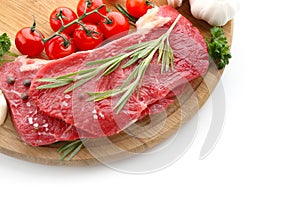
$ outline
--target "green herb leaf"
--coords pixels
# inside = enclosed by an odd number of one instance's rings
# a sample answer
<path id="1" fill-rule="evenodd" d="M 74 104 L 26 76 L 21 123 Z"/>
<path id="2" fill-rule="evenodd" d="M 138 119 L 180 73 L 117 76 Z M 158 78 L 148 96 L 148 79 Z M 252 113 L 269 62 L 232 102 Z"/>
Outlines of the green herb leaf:
<path id="1" fill-rule="evenodd" d="M 0 65 L 4 63 L 13 61 L 14 59 L 10 58 L 13 57 L 17 57 L 18 55 L 9 51 L 11 46 L 11 42 L 7 34 L 6 33 L 2 33 L 4 34 L 0 35 Z M 2 59 L 2 58 L 4 55 L 9 56 L 5 59 Z"/>
<path id="2" fill-rule="evenodd" d="M 36 88 L 38 89 L 49 89 L 61 87 L 65 86 L 69 84 L 69 82 L 58 81 L 53 83 L 45 85 L 43 85 Z"/>
<path id="3" fill-rule="evenodd" d="M 211 57 L 214 61 L 218 67 L 218 69 L 222 69 L 227 65 L 229 64 L 229 59 L 232 57 L 230 53 L 230 47 L 228 43 L 227 39 L 222 28 L 220 27 L 212 27 L 210 31 L 212 37 L 206 40 L 206 42 L 208 46 L 208 52 Z"/>
<path id="4" fill-rule="evenodd" d="M 79 140 L 76 140 L 67 142 L 66 141 L 64 145 L 59 148 L 57 152 L 60 154 L 61 154 L 60 160 L 65 160 L 69 161 L 77 155 L 82 148 L 83 146 L 83 142 L 87 140 L 88 139 L 83 139 Z"/>
<path id="5" fill-rule="evenodd" d="M 3 33 L 0 37 L 0 58 L 6 53 L 8 52 L 11 46 L 11 42 L 7 34 L 5 33 Z"/>

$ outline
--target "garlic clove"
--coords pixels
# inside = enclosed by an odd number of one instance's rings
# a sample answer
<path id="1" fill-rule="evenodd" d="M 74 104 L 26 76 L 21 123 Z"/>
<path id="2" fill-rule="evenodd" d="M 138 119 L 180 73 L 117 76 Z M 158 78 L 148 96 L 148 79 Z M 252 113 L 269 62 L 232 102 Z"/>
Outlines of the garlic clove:
<path id="1" fill-rule="evenodd" d="M 7 115 L 7 103 L 5 98 L 4 95 L 0 89 L 0 126 L 4 123 Z"/>
<path id="2" fill-rule="evenodd" d="M 240 3 L 239 0 L 190 0 L 191 10 L 192 15 L 197 19 L 201 19 L 207 21 L 210 25 L 215 26 L 223 26 L 229 21 L 234 18 L 235 15 L 238 11 L 240 7 Z"/>

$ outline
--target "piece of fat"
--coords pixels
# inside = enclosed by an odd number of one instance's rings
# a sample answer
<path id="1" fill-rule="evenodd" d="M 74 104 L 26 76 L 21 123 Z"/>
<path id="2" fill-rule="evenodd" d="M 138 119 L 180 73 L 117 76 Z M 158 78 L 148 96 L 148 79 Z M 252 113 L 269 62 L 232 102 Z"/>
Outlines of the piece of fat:
<path id="1" fill-rule="evenodd" d="M 7 115 L 7 103 L 5 98 L 4 95 L 0 89 L 0 126 L 4 123 Z"/>
<path id="2" fill-rule="evenodd" d="M 167 0 L 168 4 L 169 5 L 175 8 L 181 7 L 183 2 L 183 0 Z"/>
<path id="3" fill-rule="evenodd" d="M 30 59 L 26 57 L 28 56 L 19 56 L 16 60 L 17 62 L 21 62 L 22 64 L 21 68 L 20 66 L 20 71 L 22 72 L 35 70 L 40 68 L 40 67 L 45 65 L 48 61 L 49 62 L 48 60 L 40 59 L 34 58 L 36 59 Z"/>
<path id="4" fill-rule="evenodd" d="M 144 16 L 140 17 L 138 21 L 136 23 L 136 27 L 138 32 L 143 32 L 141 33 L 147 32 L 152 29 L 154 28 L 161 27 L 170 21 L 172 19 L 169 17 L 165 17 L 159 16 L 159 9 L 158 7 L 154 7 L 154 8 L 148 10 L 146 14 Z"/>

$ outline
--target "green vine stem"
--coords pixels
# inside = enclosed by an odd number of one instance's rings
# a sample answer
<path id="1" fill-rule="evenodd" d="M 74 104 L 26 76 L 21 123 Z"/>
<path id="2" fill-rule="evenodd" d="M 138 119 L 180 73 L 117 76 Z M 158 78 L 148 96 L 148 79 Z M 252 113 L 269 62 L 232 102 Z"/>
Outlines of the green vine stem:
<path id="1" fill-rule="evenodd" d="M 87 13 L 85 11 L 84 14 L 80 16 L 76 19 L 69 23 L 65 25 L 62 22 L 62 27 L 56 32 L 54 34 L 47 38 L 43 38 L 43 43 L 45 43 L 50 40 L 57 36 L 63 37 L 64 41 L 65 39 L 65 44 L 67 44 L 70 42 L 60 34 L 65 30 L 65 29 L 75 24 L 79 24 L 81 26 L 85 26 L 80 22 L 86 17 L 95 13 L 99 14 L 100 15 L 108 22 L 112 23 L 112 20 L 110 19 L 106 16 L 100 13 L 99 10 L 105 6 L 104 4 L 102 5 L 94 10 L 93 10 Z M 88 3 L 87 1 L 87 5 L 88 7 Z M 82 27 L 84 28 L 86 27 Z"/>

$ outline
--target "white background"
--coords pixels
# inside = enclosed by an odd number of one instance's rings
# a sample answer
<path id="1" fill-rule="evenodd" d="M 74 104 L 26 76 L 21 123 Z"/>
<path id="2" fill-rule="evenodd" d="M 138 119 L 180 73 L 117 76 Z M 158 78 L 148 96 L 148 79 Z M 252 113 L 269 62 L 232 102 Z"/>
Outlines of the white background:
<path id="1" fill-rule="evenodd" d="M 235 20 L 234 39 L 232 49 L 233 59 L 224 74 L 223 79 L 226 95 L 226 119 L 221 139 L 212 153 L 204 160 L 198 160 L 202 143 L 201 130 L 193 145 L 181 159 L 171 166 L 158 172 L 144 175 L 133 175 L 120 173 L 102 166 L 82 168 L 54 167 L 34 164 L 14 159 L 0 154 L 0 197 L 17 197 L 21 199 L 130 199 L 232 199 L 299 199 L 300 165 L 300 137 L 299 126 L 300 100 L 299 96 L 300 48 L 300 34 L 299 29 L 300 9 L 293 0 L 278 1 L 264 0 L 242 0 L 241 8 Z M 205 121 L 206 116 L 210 116 L 211 109 L 209 102 L 199 113 L 199 120 Z"/>

